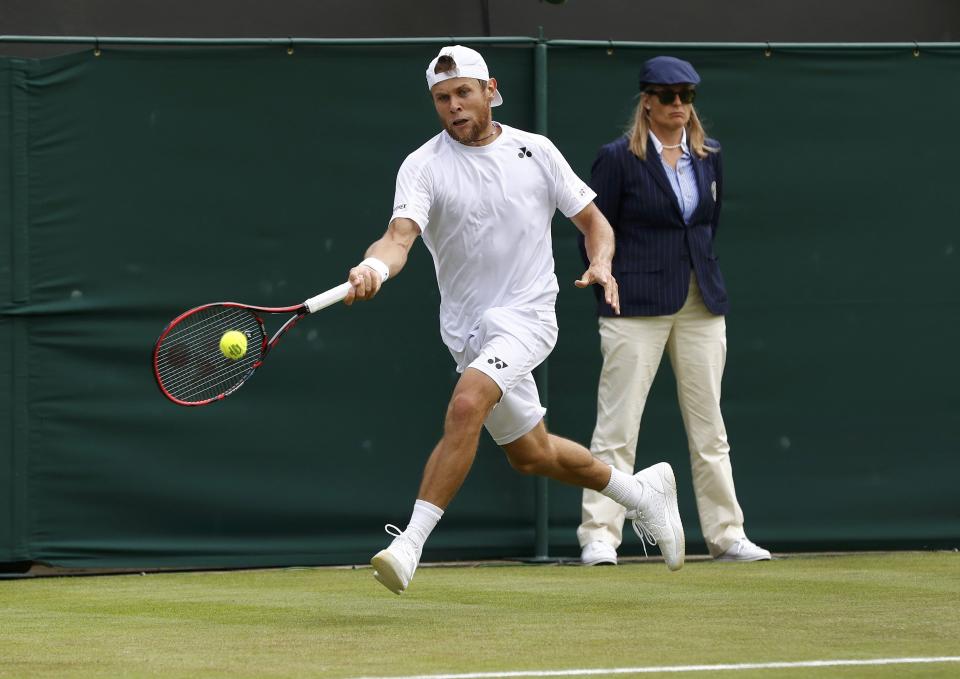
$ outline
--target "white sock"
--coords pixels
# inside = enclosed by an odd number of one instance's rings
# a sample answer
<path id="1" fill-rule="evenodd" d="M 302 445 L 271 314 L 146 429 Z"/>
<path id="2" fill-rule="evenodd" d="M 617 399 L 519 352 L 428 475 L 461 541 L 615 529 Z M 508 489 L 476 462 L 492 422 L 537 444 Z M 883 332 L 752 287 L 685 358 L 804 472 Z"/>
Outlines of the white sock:
<path id="1" fill-rule="evenodd" d="M 409 523 L 403 534 L 415 545 L 418 550 L 422 550 L 424 544 L 443 514 L 443 510 L 427 501 L 417 500 Z"/>
<path id="2" fill-rule="evenodd" d="M 611 476 L 608 485 L 600 491 L 604 495 L 610 498 L 629 509 L 633 509 L 639 504 L 642 494 L 642 490 L 632 475 L 627 474 L 611 467 Z"/>

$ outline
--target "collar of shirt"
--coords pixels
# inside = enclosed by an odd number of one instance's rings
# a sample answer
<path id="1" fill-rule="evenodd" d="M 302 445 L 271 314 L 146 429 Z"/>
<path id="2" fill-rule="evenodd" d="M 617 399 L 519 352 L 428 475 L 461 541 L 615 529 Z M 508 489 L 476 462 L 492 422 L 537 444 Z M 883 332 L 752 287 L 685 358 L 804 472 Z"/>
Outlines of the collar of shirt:
<path id="1" fill-rule="evenodd" d="M 651 131 L 650 136 L 660 157 L 662 166 L 676 198 L 685 222 L 689 224 L 696 209 L 699 204 L 699 197 L 695 174 L 694 175 L 692 156 L 687 145 L 687 137 L 684 129 L 681 141 L 681 155 L 673 168 L 662 156 L 663 145 Z"/>
<path id="2" fill-rule="evenodd" d="M 662 155 L 664 145 L 650 129 L 649 136 L 653 143 L 658 155 Z M 680 149 L 685 154 L 689 154 L 689 149 L 687 143 L 687 137 L 685 128 L 683 128 Z"/>

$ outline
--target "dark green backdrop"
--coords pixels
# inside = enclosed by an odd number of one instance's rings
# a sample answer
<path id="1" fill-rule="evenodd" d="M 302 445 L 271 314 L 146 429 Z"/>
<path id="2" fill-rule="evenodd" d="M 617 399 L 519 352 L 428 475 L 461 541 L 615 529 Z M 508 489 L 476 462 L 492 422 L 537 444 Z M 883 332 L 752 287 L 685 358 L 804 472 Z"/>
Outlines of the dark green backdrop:
<path id="1" fill-rule="evenodd" d="M 186 307 L 223 298 L 271 306 L 294 303 L 340 282 L 389 219 L 396 171 L 405 156 L 438 130 L 422 74 L 437 47 L 390 45 L 246 49 L 104 50 L 42 60 L 0 59 L 0 563 L 38 561 L 70 566 L 145 567 L 310 564 L 364 561 L 387 540 L 381 524 L 407 521 L 424 461 L 440 433 L 444 406 L 457 375 L 437 333 L 438 294 L 429 257 L 422 245 L 374 304 L 333 308 L 301 323 L 252 383 L 226 402 L 202 409 L 180 409 L 161 398 L 150 373 L 151 344 L 167 320 Z M 813 50 L 673 49 L 694 62 L 704 79 L 697 107 L 724 148 L 727 191 L 718 247 L 733 303 L 724 401 L 738 490 L 751 538 L 773 549 L 956 545 L 960 536 L 957 379 L 960 338 L 960 211 L 954 196 L 958 142 L 950 118 L 960 104 L 960 50 L 875 49 Z M 549 47 L 549 135 L 584 178 L 597 148 L 620 133 L 631 112 L 637 70 L 651 50 Z M 425 558 L 527 556 L 534 552 L 534 480 L 514 474 L 486 434 L 476 467 L 432 538 Z M 581 272 L 573 225 L 559 215 L 554 224 L 562 337 L 548 365 L 552 429 L 585 442 L 592 432 L 599 353 L 591 295 L 571 285 Z M 640 460 L 669 459 L 678 469 L 690 552 L 702 552 L 684 438 L 668 364 L 655 382 L 640 438 Z M 530 45 L 482 47 L 505 97 L 497 119 L 530 130 L 534 124 L 534 50 Z M 580 493 L 550 484 L 551 553 L 575 555 Z M 631 534 L 623 552 L 640 550 Z"/>

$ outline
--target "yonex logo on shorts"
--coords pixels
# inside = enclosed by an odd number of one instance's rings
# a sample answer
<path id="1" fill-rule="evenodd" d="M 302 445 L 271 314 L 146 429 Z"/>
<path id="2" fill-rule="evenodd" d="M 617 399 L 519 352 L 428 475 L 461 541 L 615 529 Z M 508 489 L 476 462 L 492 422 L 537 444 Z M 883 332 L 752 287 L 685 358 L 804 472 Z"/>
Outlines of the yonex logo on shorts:
<path id="1" fill-rule="evenodd" d="M 393 210 L 396 211 L 407 208 L 407 203 L 403 203 L 397 205 L 393 207 Z"/>
<path id="2" fill-rule="evenodd" d="M 532 155 L 532 151 L 531 153 L 526 147 L 520 147 L 518 155 L 519 158 L 523 158 L 524 156 L 529 157 L 533 156 Z"/>
<path id="3" fill-rule="evenodd" d="M 496 369 L 501 369 L 509 366 L 502 360 L 497 357 L 494 357 L 487 360 L 488 364 L 495 364 Z"/>

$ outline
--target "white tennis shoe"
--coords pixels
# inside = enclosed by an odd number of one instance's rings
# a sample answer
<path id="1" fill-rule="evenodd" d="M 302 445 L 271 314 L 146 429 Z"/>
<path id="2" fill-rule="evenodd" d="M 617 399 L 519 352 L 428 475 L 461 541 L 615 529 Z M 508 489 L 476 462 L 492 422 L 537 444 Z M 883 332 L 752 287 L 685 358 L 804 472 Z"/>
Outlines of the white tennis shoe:
<path id="1" fill-rule="evenodd" d="M 395 594 L 401 594 L 409 585 L 419 563 L 421 552 L 397 527 L 391 524 L 386 524 L 385 529 L 388 534 L 393 535 L 394 539 L 390 545 L 376 554 L 371 560 L 375 579 Z"/>
<path id="2" fill-rule="evenodd" d="M 600 541 L 595 541 L 589 543 L 583 547 L 581 554 L 581 563 L 586 566 L 603 565 L 617 565 L 617 553 L 615 548 L 610 544 Z"/>
<path id="3" fill-rule="evenodd" d="M 685 558 L 685 538 L 678 508 L 675 477 L 672 468 L 668 463 L 662 462 L 637 472 L 634 477 L 641 488 L 641 499 L 636 508 L 627 510 L 626 518 L 632 520 L 634 530 L 640 539 L 652 545 L 658 545 L 668 568 L 672 571 L 678 570 L 683 566 Z"/>
<path id="4" fill-rule="evenodd" d="M 771 553 L 767 550 L 757 545 L 745 537 L 742 537 L 724 553 L 714 558 L 717 561 L 741 561 L 745 562 L 765 560 L 771 560 Z"/>

